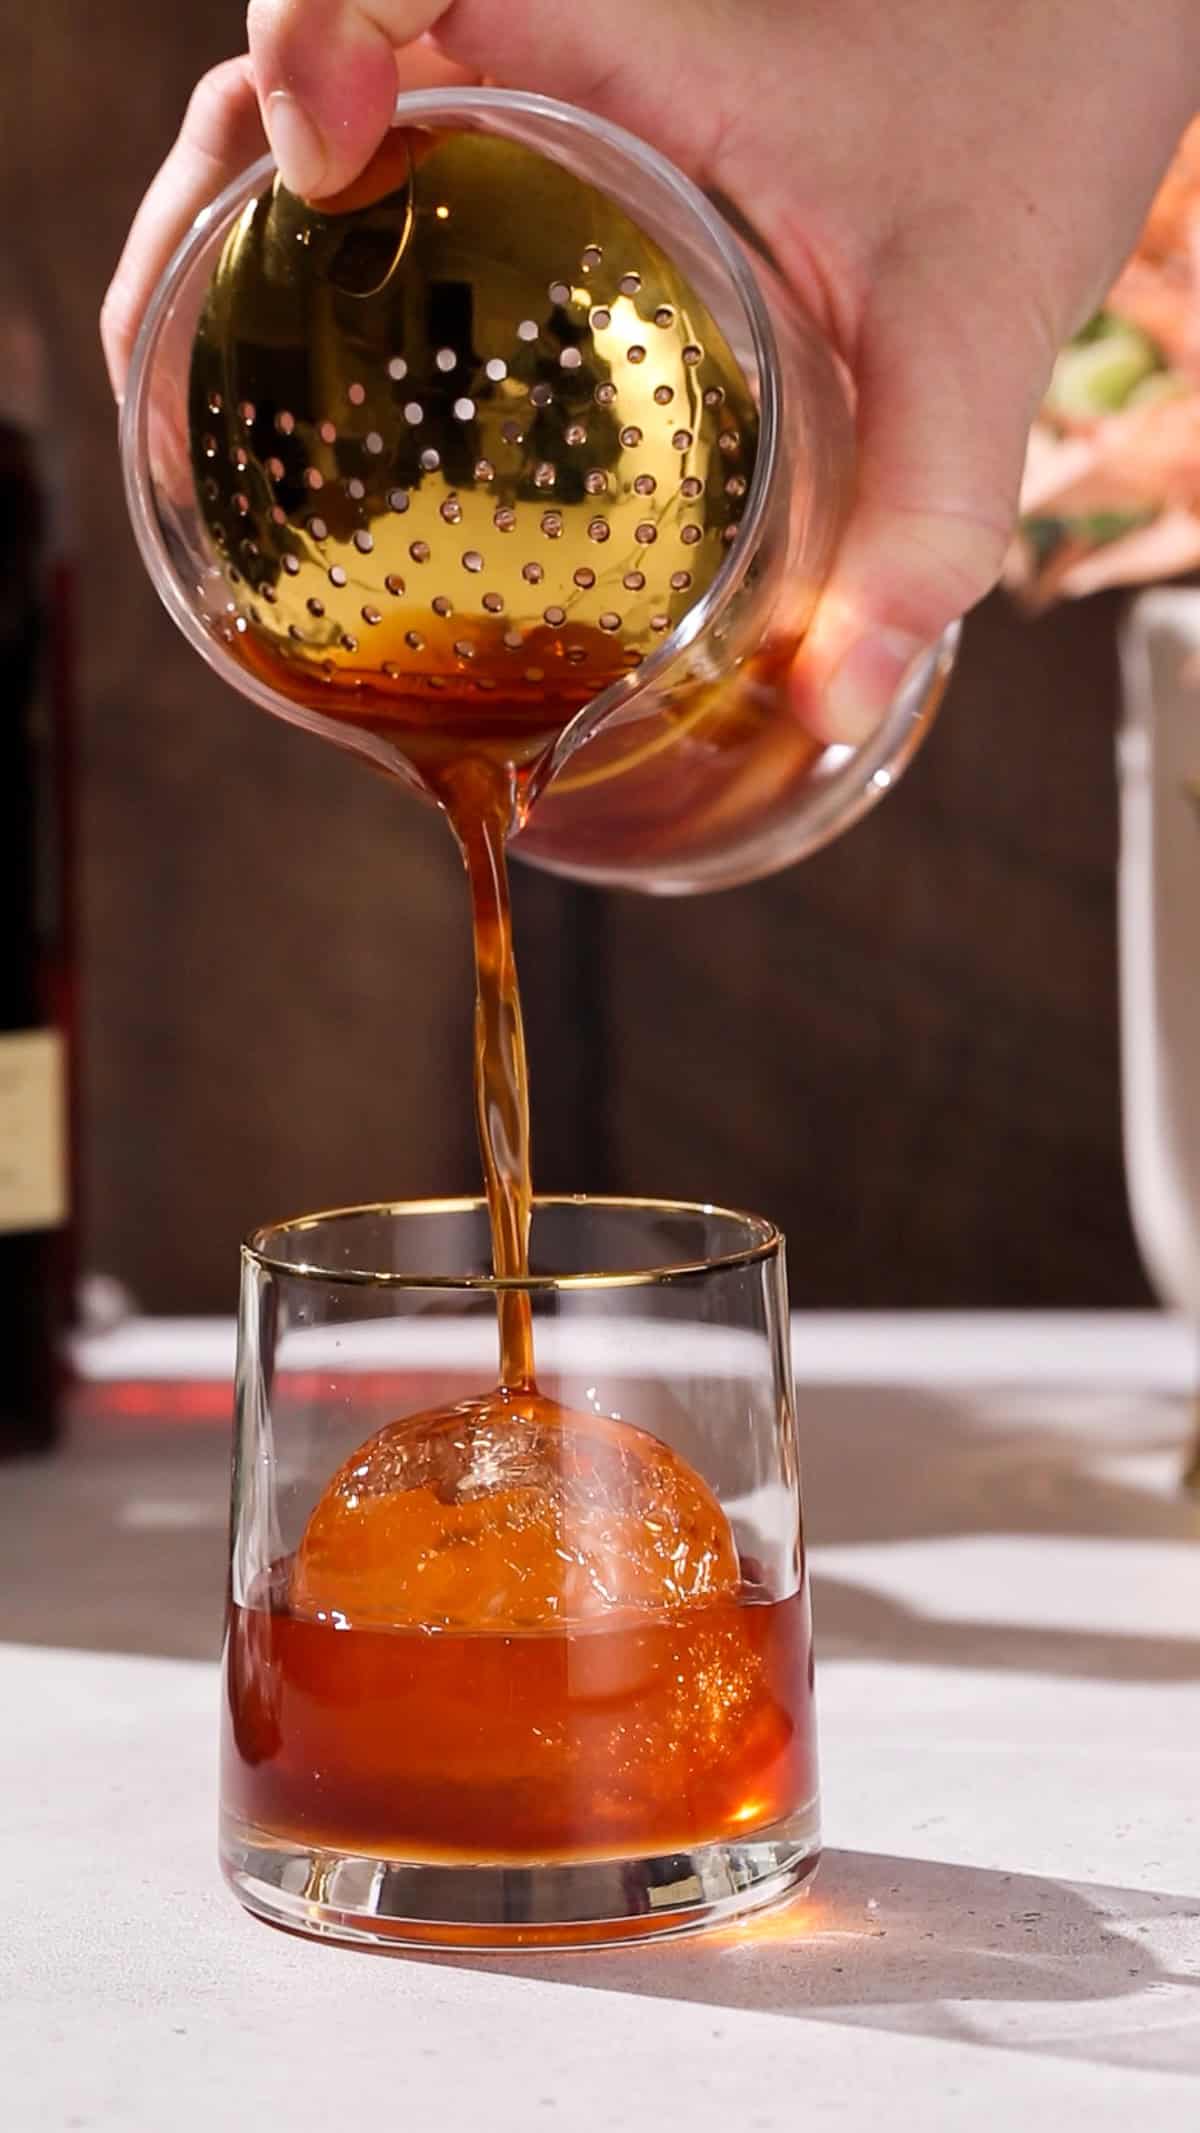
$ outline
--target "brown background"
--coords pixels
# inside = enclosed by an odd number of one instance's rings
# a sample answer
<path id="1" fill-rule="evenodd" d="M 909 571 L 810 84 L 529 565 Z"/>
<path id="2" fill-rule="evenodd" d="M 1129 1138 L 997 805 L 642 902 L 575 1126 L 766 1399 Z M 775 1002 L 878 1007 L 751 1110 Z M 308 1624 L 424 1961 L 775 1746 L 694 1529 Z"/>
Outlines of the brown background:
<path id="1" fill-rule="evenodd" d="M 1125 1215 L 1119 1148 L 1113 941 L 1113 610 L 1099 602 L 1030 629 L 995 600 L 976 618 L 940 729 L 898 795 L 839 847 L 770 883 L 690 906 L 598 897 L 525 873 L 518 886 L 541 1184 L 706 1195 L 761 1206 L 789 1227 L 796 1300 L 816 1304 L 1115 1304 L 1145 1295 Z M 467 1073 L 469 978 L 460 876 L 442 825 L 319 745 L 276 727 L 214 682 L 173 631 L 142 574 L 125 521 L 94 317 L 127 221 L 203 66 L 241 44 L 241 7 L 232 0 L 151 10 L 133 0 L 40 0 L 35 10 L 3 0 L 7 85 L 0 108 L 0 237 L 39 283 L 54 332 L 80 562 L 86 1256 L 155 1309 L 228 1309 L 236 1238 L 251 1219 L 362 1196 L 458 1189 L 475 1184 Z"/>

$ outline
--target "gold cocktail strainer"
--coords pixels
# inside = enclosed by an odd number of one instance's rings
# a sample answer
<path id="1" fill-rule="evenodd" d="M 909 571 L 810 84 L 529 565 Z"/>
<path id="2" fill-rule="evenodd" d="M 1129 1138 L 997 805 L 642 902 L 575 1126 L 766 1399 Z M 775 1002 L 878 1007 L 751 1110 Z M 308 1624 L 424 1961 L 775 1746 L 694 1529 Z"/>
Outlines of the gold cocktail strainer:
<path id="1" fill-rule="evenodd" d="M 682 271 L 613 198 L 521 142 L 483 131 L 394 128 L 364 179 L 340 199 L 311 208 L 275 182 L 245 206 L 225 241 L 196 329 L 187 390 L 191 462 L 200 511 L 228 592 L 209 620 L 237 658 L 284 698 L 393 740 L 423 776 L 433 734 L 513 734 L 518 761 L 660 645 L 712 583 L 736 540 L 756 454 L 759 419 L 747 380 L 720 329 Z"/>

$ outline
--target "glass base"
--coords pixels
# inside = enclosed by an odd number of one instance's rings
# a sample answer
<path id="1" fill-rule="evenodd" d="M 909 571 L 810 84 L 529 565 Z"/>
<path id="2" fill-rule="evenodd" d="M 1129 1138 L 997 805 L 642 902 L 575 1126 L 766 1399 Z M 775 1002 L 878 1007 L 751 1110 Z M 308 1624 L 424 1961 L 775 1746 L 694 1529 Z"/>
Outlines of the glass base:
<path id="1" fill-rule="evenodd" d="M 223 1873 L 245 1907 L 268 1922 L 318 1937 L 391 1948 L 439 1946 L 475 1950 L 586 1946 L 650 1939 L 732 1921 L 798 1892 L 810 1882 L 820 1858 L 816 1806 L 752 1836 L 656 1857 L 568 1864 L 462 1866 L 412 1863 L 297 1845 L 223 1815 L 220 1846 Z"/>

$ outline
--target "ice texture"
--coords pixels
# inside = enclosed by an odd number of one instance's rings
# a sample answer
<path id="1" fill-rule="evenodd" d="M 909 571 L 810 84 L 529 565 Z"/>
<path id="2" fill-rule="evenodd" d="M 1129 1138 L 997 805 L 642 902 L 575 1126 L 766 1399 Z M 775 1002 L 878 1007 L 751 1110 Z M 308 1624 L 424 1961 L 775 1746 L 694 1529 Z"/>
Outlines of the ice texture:
<path id="1" fill-rule="evenodd" d="M 293 1566 L 290 1600 L 294 1612 L 352 1626 L 424 1626 L 504 1632 L 588 1623 L 651 1610 L 676 1610 L 732 1594 L 738 1589 L 739 1565 L 728 1521 L 710 1488 L 670 1446 L 626 1423 L 569 1411 L 540 1395 L 497 1392 L 394 1422 L 367 1441 L 332 1478 L 311 1515 Z"/>

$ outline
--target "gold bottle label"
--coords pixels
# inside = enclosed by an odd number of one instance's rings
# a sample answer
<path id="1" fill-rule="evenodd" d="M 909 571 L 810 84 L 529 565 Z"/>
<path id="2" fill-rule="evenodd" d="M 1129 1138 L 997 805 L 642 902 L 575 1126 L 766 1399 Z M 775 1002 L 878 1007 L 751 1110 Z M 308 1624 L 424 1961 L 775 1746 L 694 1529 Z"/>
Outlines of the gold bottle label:
<path id="1" fill-rule="evenodd" d="M 60 1031 L 44 1029 L 0 1035 L 0 1233 L 55 1228 L 64 1222 L 68 1214 L 65 1045 Z"/>

